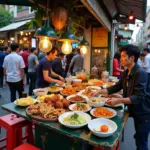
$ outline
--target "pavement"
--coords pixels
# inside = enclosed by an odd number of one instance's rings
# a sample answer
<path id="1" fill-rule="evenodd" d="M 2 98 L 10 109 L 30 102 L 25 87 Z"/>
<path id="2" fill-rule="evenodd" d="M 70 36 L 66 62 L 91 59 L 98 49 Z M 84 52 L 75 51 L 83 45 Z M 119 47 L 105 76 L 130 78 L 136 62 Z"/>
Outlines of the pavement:
<path id="1" fill-rule="evenodd" d="M 136 150 L 135 143 L 133 136 L 135 132 L 133 123 L 133 119 L 131 118 L 129 118 L 125 127 L 124 132 L 124 142 L 121 141 L 121 137 L 120 140 L 120 150 Z M 4 105 L 5 104 L 10 103 L 10 92 L 8 86 L 6 86 L 2 89 L 0 89 L 0 95 L 1 93 L 0 102 L 0 106 Z M 4 110 L 0 107 L 0 116 L 2 116 L 6 114 L 8 114 L 8 112 Z M 4 135 L 5 137 L 5 132 L 3 129 L 0 135 L 0 137 L 1 139 Z M 28 94 L 28 85 L 25 89 L 25 90 Z M 150 148 L 150 137 L 149 135 L 149 140 L 148 145 L 149 143 L 149 150 Z"/>

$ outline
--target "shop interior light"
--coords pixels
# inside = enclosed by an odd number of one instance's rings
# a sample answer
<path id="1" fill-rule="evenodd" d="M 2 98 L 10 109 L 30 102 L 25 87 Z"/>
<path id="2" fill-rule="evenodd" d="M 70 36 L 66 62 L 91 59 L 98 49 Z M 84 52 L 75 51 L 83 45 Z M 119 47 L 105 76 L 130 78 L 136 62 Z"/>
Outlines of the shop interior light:
<path id="1" fill-rule="evenodd" d="M 50 40 L 49 41 L 48 37 L 42 37 L 42 38 L 39 43 L 39 49 L 45 53 L 45 52 L 49 52 L 52 48 L 52 44 Z"/>
<path id="2" fill-rule="evenodd" d="M 87 52 L 87 46 L 81 46 L 81 49 L 80 47 L 81 54 L 85 55 Z"/>
<path id="3" fill-rule="evenodd" d="M 126 24 L 124 27 L 124 30 L 128 30 L 128 26 Z"/>
<path id="4" fill-rule="evenodd" d="M 72 51 L 72 46 L 70 42 L 71 41 L 67 41 L 67 40 L 63 42 L 61 49 L 64 54 L 70 54 Z"/>
<path id="5" fill-rule="evenodd" d="M 14 41 L 14 37 L 11 37 L 10 40 L 13 41 Z"/>
<path id="6" fill-rule="evenodd" d="M 20 31 L 20 35 L 22 36 L 23 35 L 23 31 Z"/>

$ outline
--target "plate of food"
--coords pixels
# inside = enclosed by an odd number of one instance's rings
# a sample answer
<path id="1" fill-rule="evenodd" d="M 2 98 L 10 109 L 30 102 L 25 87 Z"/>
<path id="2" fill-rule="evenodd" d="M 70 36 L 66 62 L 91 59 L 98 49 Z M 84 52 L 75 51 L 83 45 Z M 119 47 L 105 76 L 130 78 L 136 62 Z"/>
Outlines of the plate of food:
<path id="1" fill-rule="evenodd" d="M 68 87 L 64 89 L 60 92 L 63 96 L 64 96 L 73 95 L 71 94 L 76 94 L 76 90 L 74 88 Z"/>
<path id="2" fill-rule="evenodd" d="M 86 96 L 90 96 L 92 92 L 96 91 L 91 89 L 93 88 L 89 87 L 84 90 L 82 90 L 78 93 Z"/>
<path id="3" fill-rule="evenodd" d="M 95 108 L 90 111 L 90 114 L 95 117 L 100 118 L 108 118 L 106 119 L 113 118 L 115 116 L 116 116 L 117 113 L 114 109 L 103 107 L 99 108 Z"/>
<path id="4" fill-rule="evenodd" d="M 115 83 L 111 82 L 107 82 L 109 83 L 105 83 L 102 87 L 105 89 L 111 86 L 115 85 Z"/>
<path id="5" fill-rule="evenodd" d="M 65 87 L 66 85 L 66 83 L 64 83 L 61 85 L 60 85 L 56 83 L 55 86 L 61 87 Z"/>
<path id="6" fill-rule="evenodd" d="M 48 91 L 52 93 L 57 93 L 63 90 L 63 88 L 62 87 L 54 86 L 50 86 L 52 87 L 48 87 Z"/>
<path id="7" fill-rule="evenodd" d="M 73 104 L 69 105 L 69 109 L 72 111 L 78 111 L 87 112 L 91 110 L 91 106 L 90 108 L 89 104 L 81 103 L 75 103 L 77 104 Z"/>
<path id="8" fill-rule="evenodd" d="M 68 112 L 64 113 L 61 115 L 60 115 L 58 119 L 60 123 L 61 124 L 67 127 L 72 128 L 80 128 L 86 125 L 87 125 L 88 121 L 91 120 L 91 116 L 88 114 L 83 112 L 77 111 L 71 111 L 73 112 Z"/>
<path id="9" fill-rule="evenodd" d="M 94 91 L 100 90 L 101 88 L 102 87 L 94 86 L 89 86 L 86 88 L 90 88 Z"/>
<path id="10" fill-rule="evenodd" d="M 62 95 L 58 94 L 49 94 L 51 95 L 38 96 L 37 98 L 38 102 L 44 102 L 45 99 L 55 99 L 53 100 L 57 99 L 55 100 L 59 99 L 62 99 L 64 97 Z"/>
<path id="11" fill-rule="evenodd" d="M 99 137 L 108 137 L 114 134 L 117 129 L 117 125 L 114 121 L 107 119 L 102 118 L 99 118 L 91 120 L 88 122 L 88 127 L 91 132 L 95 135 Z"/>
<path id="12" fill-rule="evenodd" d="M 25 98 L 21 98 L 14 101 L 14 102 L 17 106 L 21 106 L 24 107 L 28 106 L 37 102 L 37 100 L 32 98 L 32 97 L 29 96 Z"/>
<path id="13" fill-rule="evenodd" d="M 88 83 L 93 85 L 94 86 L 103 86 L 103 81 L 101 80 L 96 79 L 92 79 L 88 81 Z"/>
<path id="14" fill-rule="evenodd" d="M 75 95 L 71 95 L 66 98 L 67 100 L 73 103 L 80 103 L 88 101 L 90 99 L 88 97 L 80 94 L 73 94 Z"/>
<path id="15" fill-rule="evenodd" d="M 26 110 L 27 115 L 31 117 L 33 119 L 40 121 L 57 121 L 59 116 L 65 112 L 65 109 L 59 108 L 54 108 L 51 104 L 45 103 L 36 103 L 38 104 L 33 104 L 27 107 Z"/>
<path id="16" fill-rule="evenodd" d="M 88 86 L 90 85 L 87 83 L 77 83 L 72 86 L 76 91 L 80 91 L 83 90 Z"/>
<path id="17" fill-rule="evenodd" d="M 92 107 L 101 107 L 105 105 L 106 98 L 102 97 L 93 97 L 89 98 L 90 99 L 86 102 Z"/>

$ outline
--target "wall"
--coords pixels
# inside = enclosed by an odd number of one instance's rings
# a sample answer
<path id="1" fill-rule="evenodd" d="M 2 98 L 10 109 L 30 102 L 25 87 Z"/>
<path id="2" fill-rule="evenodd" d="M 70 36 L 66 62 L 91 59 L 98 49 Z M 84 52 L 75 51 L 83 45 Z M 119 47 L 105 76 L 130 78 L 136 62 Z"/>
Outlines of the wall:
<path id="1" fill-rule="evenodd" d="M 88 46 L 88 50 L 86 55 L 84 57 L 84 68 L 88 74 L 89 72 L 90 74 L 90 69 L 91 57 L 91 27 L 90 27 L 86 30 L 85 31 L 85 35 L 86 39 L 89 43 L 90 45 Z"/>

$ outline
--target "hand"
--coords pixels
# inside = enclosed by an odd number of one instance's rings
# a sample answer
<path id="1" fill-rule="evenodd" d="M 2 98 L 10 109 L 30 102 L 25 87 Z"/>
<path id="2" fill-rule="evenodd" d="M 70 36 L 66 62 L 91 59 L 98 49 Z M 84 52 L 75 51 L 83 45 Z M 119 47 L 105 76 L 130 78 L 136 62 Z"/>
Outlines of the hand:
<path id="1" fill-rule="evenodd" d="M 57 84 L 62 85 L 63 85 L 63 82 L 58 80 L 57 83 Z"/>
<path id="2" fill-rule="evenodd" d="M 94 97 L 99 95 L 100 94 L 99 91 L 96 91 L 92 92 L 90 95 L 89 93 L 89 97 Z"/>
<path id="3" fill-rule="evenodd" d="M 121 103 L 121 99 L 119 98 L 111 98 L 111 97 L 107 99 L 106 103 L 109 105 L 114 106 Z"/>
<path id="4" fill-rule="evenodd" d="M 63 83 L 65 80 L 63 77 L 59 76 L 59 78 Z"/>

